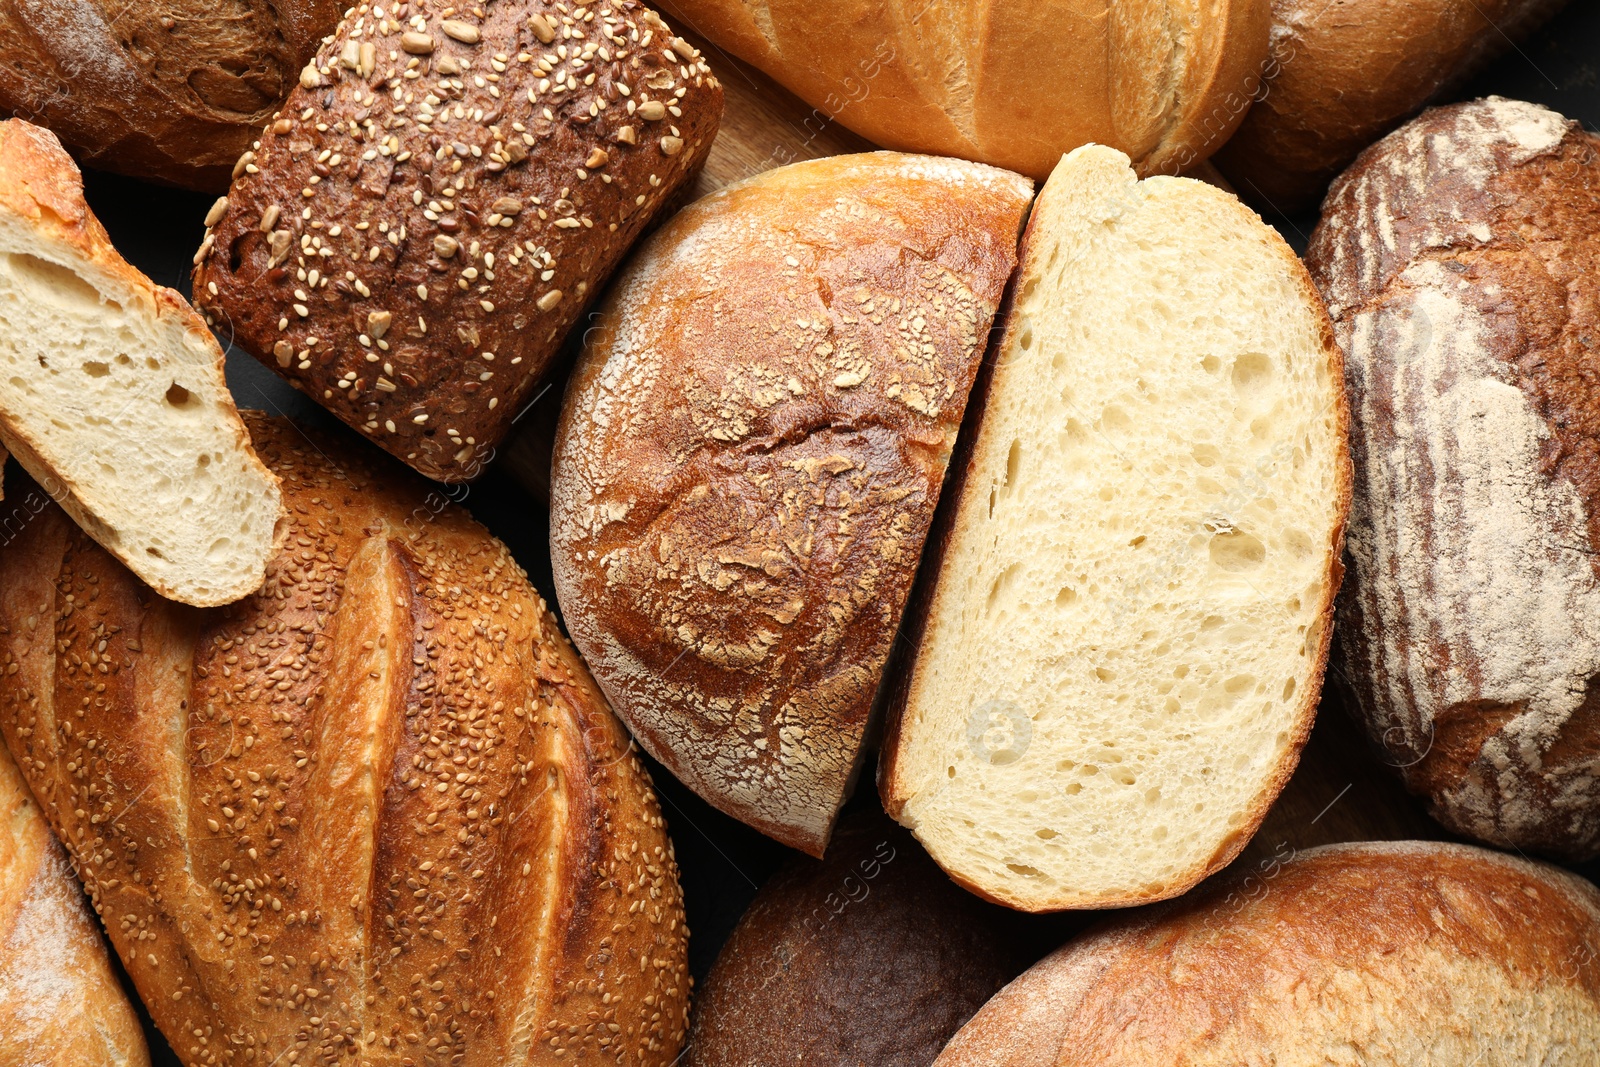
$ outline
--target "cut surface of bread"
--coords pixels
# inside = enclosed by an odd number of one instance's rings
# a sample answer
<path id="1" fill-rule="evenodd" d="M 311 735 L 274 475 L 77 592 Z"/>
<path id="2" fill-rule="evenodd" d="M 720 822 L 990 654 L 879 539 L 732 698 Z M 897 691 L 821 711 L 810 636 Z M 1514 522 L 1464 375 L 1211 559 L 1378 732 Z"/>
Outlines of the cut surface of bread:
<path id="1" fill-rule="evenodd" d="M 193 310 L 175 292 L 155 285 L 121 259 L 84 201 L 78 171 L 52 134 L 16 119 L 0 124 L 0 440 L 84 529 L 162 596 L 202 607 L 234 602 L 261 586 L 282 510 L 277 480 L 256 458 L 224 380 L 222 350 Z"/>
<path id="2" fill-rule="evenodd" d="M 1137 179 L 1121 152 L 1091 145 L 1065 156 L 1033 209 L 1007 329 L 999 345 L 936 550 L 941 553 L 913 631 L 914 664 L 892 708 L 881 783 L 887 807 L 958 881 L 988 897 L 1027 910 L 1118 906 L 1177 895 L 1226 863 L 1244 845 L 1297 762 L 1319 694 L 1350 483 L 1340 357 L 1323 307 L 1298 260 L 1276 234 L 1226 192 L 1187 178 Z"/>

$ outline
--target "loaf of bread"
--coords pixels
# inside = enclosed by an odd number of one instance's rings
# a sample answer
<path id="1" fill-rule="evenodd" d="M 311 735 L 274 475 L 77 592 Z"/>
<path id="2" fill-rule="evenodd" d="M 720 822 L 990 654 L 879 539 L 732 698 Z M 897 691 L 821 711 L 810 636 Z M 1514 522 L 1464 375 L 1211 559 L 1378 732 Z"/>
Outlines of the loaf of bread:
<path id="1" fill-rule="evenodd" d="M 119 982 L 104 941 L 65 856 L 4 746 L 0 746 L 0 1067 L 149 1067 L 150 1060 L 140 1023 Z"/>
<path id="2" fill-rule="evenodd" d="M 1192 179 L 1159 176 L 1140 182 L 1123 153 L 1091 145 L 1066 156 L 1032 209 L 1003 335 L 975 393 L 943 527 L 930 548 L 924 598 L 911 615 L 904 671 L 898 669 L 879 779 L 885 805 L 958 882 L 989 898 L 1028 910 L 1121 906 L 1177 895 L 1226 864 L 1242 848 L 1293 771 L 1318 705 L 1350 483 L 1340 362 L 1324 308 L 1302 266 L 1280 236 L 1228 193 Z"/>
<path id="3" fill-rule="evenodd" d="M 1283 0 L 1273 3 L 1271 56 L 1257 90 L 1258 97 L 1239 128 L 1215 158 L 1220 168 L 1246 198 L 1286 214 L 1314 208 L 1332 179 L 1364 148 L 1431 101 L 1447 95 L 1561 9 L 1564 0 Z"/>
<path id="4" fill-rule="evenodd" d="M 797 0 L 663 0 L 663 7 L 684 26 L 763 70 L 813 106 L 816 122 L 839 122 L 885 148 L 957 156 L 1019 171 L 1043 182 L 1064 152 L 1091 141 L 1111 145 L 1131 155 L 1142 173 L 1179 173 L 1218 150 L 1243 118 L 1266 58 L 1271 0 L 1040 0 L 986 4 L 968 0 Z"/>
<path id="5" fill-rule="evenodd" d="M 284 109 L 240 161 L 230 194 L 212 209 L 194 275 L 195 298 L 213 326 L 391 453 L 431 478 L 457 483 L 480 475 L 590 298 L 646 224 L 704 161 L 721 115 L 721 88 L 697 53 L 637 0 L 608 0 L 573 6 L 551 0 L 505 0 L 483 8 L 458 8 L 437 0 L 410 0 L 397 6 L 360 2 L 303 72 Z"/>
<path id="6" fill-rule="evenodd" d="M 176 292 L 156 285 L 122 259 L 85 202 L 79 172 L 52 134 L 18 119 L 0 124 L 0 441 L 85 530 L 162 595 L 201 607 L 236 601 L 261 586 L 283 511 L 276 480 L 257 459 L 224 380 L 222 349 L 194 311 Z"/>
<path id="7" fill-rule="evenodd" d="M 1046 958 L 989 1001 L 937 1059 L 937 1067 L 1230 1067 L 1255 1064 L 1390 1067 L 1474 1064 L 1523 1067 L 1600 1062 L 1600 892 L 1568 871 L 1469 846 L 1418 841 L 1324 846 L 1301 853 L 1242 880 L 1234 876 L 1165 907 L 1117 919 Z"/>
<path id="8" fill-rule="evenodd" d="M 194 189 L 221 193 L 227 186 L 231 168 L 294 84 L 300 69 L 338 20 L 340 8 L 335 0 L 130 0 L 0 0 L 0 111 L 50 128 L 89 166 Z"/>
<path id="9" fill-rule="evenodd" d="M 948 1040 L 986 1001 L 1041 953 L 1027 951 L 1017 917 L 955 887 L 902 828 L 876 812 L 845 816 L 822 861 L 796 857 L 765 884 L 726 943 L 697 997 L 685 1067 L 929 1067 Z"/>
<path id="10" fill-rule="evenodd" d="M 557 593 L 572 635 L 614 707 L 646 749 L 711 804 L 786 844 L 819 856 L 860 761 L 868 717 L 913 579 L 969 392 L 1007 279 L 1032 189 L 1028 179 L 976 163 L 873 152 L 794 164 L 727 187 L 680 212 L 643 246 L 606 298 L 567 388 L 551 473 L 551 553 Z"/>
<path id="11" fill-rule="evenodd" d="M 1356 478 L 1349 547 L 1353 573 L 1341 605 L 1338 643 L 1360 715 L 1378 748 L 1451 830 L 1497 844 L 1576 858 L 1600 854 L 1600 783 L 1593 764 L 1600 741 L 1600 410 L 1591 384 L 1600 370 L 1593 339 L 1600 326 L 1600 137 L 1537 105 L 1494 98 L 1431 110 L 1369 149 L 1333 187 L 1306 256 L 1346 352 Z"/>
<path id="12" fill-rule="evenodd" d="M 506 549 L 461 511 L 377 453 L 253 414 L 248 424 L 266 461 L 282 477 L 291 526 L 260 593 L 231 607 L 197 612 L 157 598 L 52 507 L 34 516 L 0 555 L 0 729 L 59 838 L 66 844 L 135 987 L 186 1065 L 374 1063 L 515 1067 L 536 1063 L 670 1064 L 680 1052 L 687 1022 L 686 934 L 673 852 L 647 775 L 576 655 Z"/>

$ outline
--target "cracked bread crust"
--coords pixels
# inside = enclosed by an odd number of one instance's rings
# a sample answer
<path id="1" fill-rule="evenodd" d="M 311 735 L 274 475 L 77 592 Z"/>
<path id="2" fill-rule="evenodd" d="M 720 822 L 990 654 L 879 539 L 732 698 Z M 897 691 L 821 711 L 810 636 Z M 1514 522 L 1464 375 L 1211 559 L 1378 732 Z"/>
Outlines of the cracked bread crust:
<path id="1" fill-rule="evenodd" d="M 1340 604 L 1337 644 L 1359 715 L 1378 750 L 1447 827 L 1480 840 L 1575 859 L 1600 854 L 1600 564 L 1600 413 L 1590 384 L 1599 369 L 1591 340 L 1600 316 L 1592 282 L 1600 268 L 1600 139 L 1543 106 L 1494 98 L 1429 111 L 1366 151 L 1332 189 L 1306 256 L 1346 352 L 1356 484 L 1348 547 L 1353 566 Z"/>
<path id="2" fill-rule="evenodd" d="M 796 164 L 727 188 L 685 209 L 650 240 L 609 294 L 567 390 L 553 461 L 551 547 L 557 591 L 576 641 L 619 713 L 647 750 L 713 805 L 791 846 L 820 855 L 858 762 L 872 702 L 916 569 L 965 404 L 1016 249 L 1032 183 L 1018 175 L 957 161 L 876 152 Z"/>
<path id="3" fill-rule="evenodd" d="M 0 728 L 39 804 L 68 851 L 123 963 L 162 1032 L 186 1064 L 255 1067 L 292 1063 L 510 1067 L 568 1061 L 666 1067 L 682 1048 L 688 1017 L 687 936 L 673 850 L 646 771 L 576 655 L 506 549 L 467 515 L 377 453 L 250 413 L 250 435 L 282 481 L 291 526 L 260 593 L 225 608 L 198 611 L 157 598 L 51 506 L 36 514 L 0 557 Z"/>
<path id="4" fill-rule="evenodd" d="M 464 482 L 481 474 L 570 329 L 632 242 L 704 162 L 721 117 L 722 89 L 696 51 L 636 0 L 608 0 L 577 7 L 547 0 L 496 3 L 482 15 L 429 0 L 354 6 L 254 147 L 239 158 L 232 190 L 212 210 L 196 263 L 193 291 L 210 324 L 376 443 L 430 478 Z"/>

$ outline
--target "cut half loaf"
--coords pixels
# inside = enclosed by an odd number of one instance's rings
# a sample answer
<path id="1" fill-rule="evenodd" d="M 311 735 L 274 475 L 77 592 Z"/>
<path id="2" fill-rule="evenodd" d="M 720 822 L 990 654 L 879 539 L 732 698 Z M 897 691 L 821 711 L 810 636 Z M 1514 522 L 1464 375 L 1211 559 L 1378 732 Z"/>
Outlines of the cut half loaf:
<path id="1" fill-rule="evenodd" d="M 1350 484 L 1340 360 L 1326 313 L 1303 268 L 1279 236 L 1227 193 L 1197 181 L 1162 176 L 1139 182 L 1122 153 L 1089 145 L 1065 156 L 1034 207 L 1006 331 L 973 404 L 977 422 L 964 437 L 965 454 L 912 635 L 915 661 L 893 705 L 881 784 L 887 807 L 956 879 L 982 895 L 1027 910 L 1120 906 L 1177 895 L 1226 863 L 1244 845 L 1295 766 L 1318 700 Z"/>
<path id="2" fill-rule="evenodd" d="M 261 586 L 282 510 L 277 480 L 257 459 L 224 381 L 223 354 L 215 339 L 180 295 L 153 283 L 121 259 L 84 200 L 78 170 L 52 134 L 18 119 L 0 123 L 0 441 L 82 527 L 160 595 L 196 606 L 214 606 L 238 600 Z"/>

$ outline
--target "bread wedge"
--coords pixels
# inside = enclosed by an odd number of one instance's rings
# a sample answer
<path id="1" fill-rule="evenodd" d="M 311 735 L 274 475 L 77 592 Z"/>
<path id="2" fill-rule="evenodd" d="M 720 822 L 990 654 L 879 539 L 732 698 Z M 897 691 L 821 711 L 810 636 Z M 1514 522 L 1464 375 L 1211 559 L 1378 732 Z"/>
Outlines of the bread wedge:
<path id="1" fill-rule="evenodd" d="M 235 602 L 261 586 L 282 512 L 277 479 L 257 459 L 224 381 L 222 350 L 194 311 L 176 292 L 154 284 L 122 259 L 84 201 L 79 171 L 52 134 L 18 119 L 0 123 L 0 441 L 83 528 L 160 595 L 200 607 Z"/>
<path id="2" fill-rule="evenodd" d="M 984 896 L 1026 910 L 1122 906 L 1181 894 L 1237 854 L 1294 768 L 1318 701 L 1350 485 L 1340 358 L 1325 310 L 1300 263 L 1279 236 L 1228 193 L 1194 180 L 1162 176 L 1139 182 L 1122 153 L 1090 145 L 1065 156 L 1033 208 L 1005 331 L 974 397 L 957 476 L 910 632 L 914 660 L 893 700 L 880 783 L 886 806 L 957 880 Z"/>

